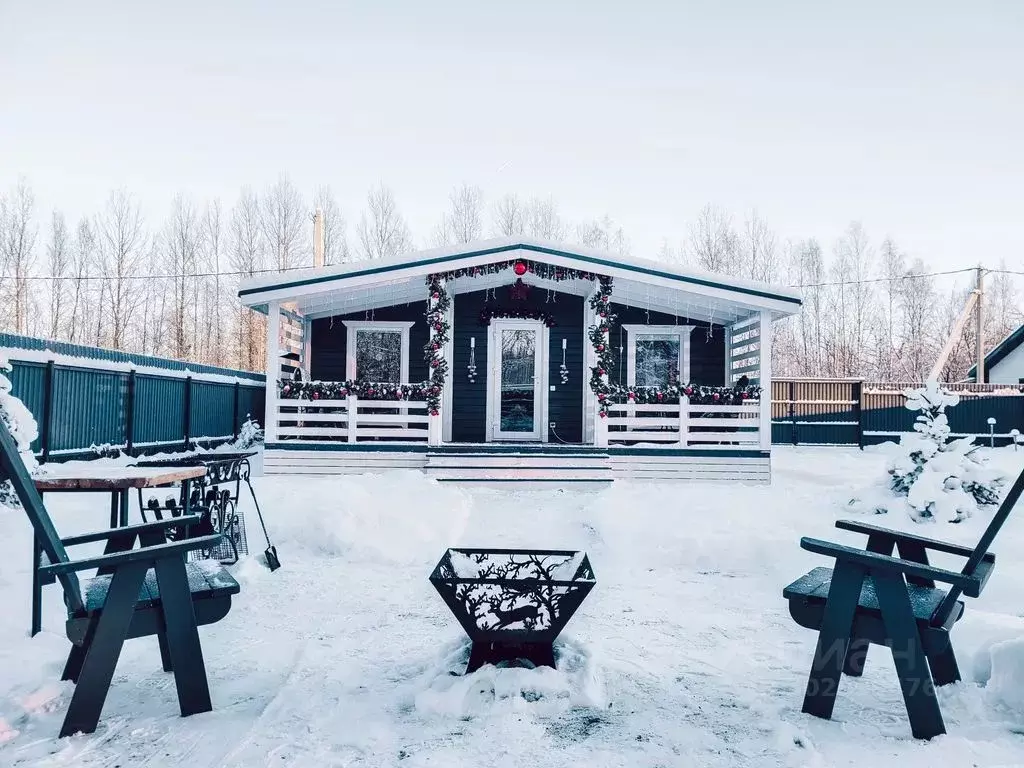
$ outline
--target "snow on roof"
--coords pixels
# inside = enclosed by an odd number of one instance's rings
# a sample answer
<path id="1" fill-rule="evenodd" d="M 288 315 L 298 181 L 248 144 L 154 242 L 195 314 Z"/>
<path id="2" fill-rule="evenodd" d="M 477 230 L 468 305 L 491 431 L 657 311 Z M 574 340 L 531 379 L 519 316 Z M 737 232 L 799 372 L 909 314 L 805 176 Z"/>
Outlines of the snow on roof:
<path id="1" fill-rule="evenodd" d="M 239 295 L 246 304 L 260 303 L 259 294 L 271 291 L 294 289 L 294 295 L 302 295 L 306 286 L 374 273 L 382 274 L 412 270 L 422 273 L 427 265 L 437 265 L 436 272 L 459 268 L 460 260 L 492 255 L 495 261 L 502 260 L 502 254 L 518 250 L 533 251 L 541 262 L 545 254 L 578 261 L 580 269 L 591 269 L 600 274 L 602 267 L 627 270 L 636 274 L 635 279 L 642 281 L 647 276 L 675 279 L 683 282 L 789 302 L 796 307 L 801 303 L 800 294 L 793 289 L 741 278 L 696 270 L 651 260 L 624 256 L 613 252 L 525 237 L 504 237 L 406 253 L 392 258 L 355 261 L 321 268 L 304 269 L 249 278 L 240 284 Z"/>

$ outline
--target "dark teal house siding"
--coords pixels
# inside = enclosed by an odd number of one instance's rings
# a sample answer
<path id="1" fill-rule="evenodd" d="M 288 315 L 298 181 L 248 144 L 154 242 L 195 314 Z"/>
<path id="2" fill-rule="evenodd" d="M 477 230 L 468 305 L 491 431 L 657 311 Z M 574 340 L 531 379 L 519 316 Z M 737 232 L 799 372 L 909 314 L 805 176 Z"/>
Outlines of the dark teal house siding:
<path id="1" fill-rule="evenodd" d="M 690 383 L 714 386 L 725 385 L 725 340 L 726 332 L 725 327 L 669 314 L 616 304 L 612 302 L 612 307 L 618 317 L 611 333 L 611 340 L 616 359 L 614 370 L 609 372 L 611 382 L 625 384 L 627 376 L 627 362 L 624 357 L 628 348 L 628 335 L 621 325 L 691 325 L 696 326 L 690 335 Z"/>
<path id="2" fill-rule="evenodd" d="M 497 288 L 495 300 L 487 301 L 488 292 L 480 291 L 458 294 L 455 298 L 453 340 L 453 370 L 452 439 L 456 442 L 485 442 L 485 431 L 488 359 L 487 341 L 489 328 L 478 323 L 481 311 L 487 304 L 503 308 L 529 309 L 547 312 L 555 319 L 555 326 L 549 329 L 549 384 L 556 389 L 548 392 L 548 421 L 556 423 L 555 434 L 548 433 L 548 441 L 582 442 L 583 374 L 583 345 L 587 343 L 583 321 L 583 297 L 551 291 L 550 299 L 547 290 L 532 290 L 524 301 L 511 301 L 507 288 Z M 470 358 L 470 338 L 476 338 L 475 359 L 477 374 L 474 382 L 469 382 L 467 368 Z M 569 376 L 567 384 L 562 384 L 559 371 L 562 361 L 562 338 L 567 339 L 566 360 Z"/>
<path id="3" fill-rule="evenodd" d="M 409 382 L 418 382 L 427 379 L 427 370 L 423 350 L 429 336 L 425 319 L 426 301 L 375 309 L 371 312 L 359 312 L 312 320 L 310 374 L 313 380 L 332 381 L 346 380 L 346 353 L 347 329 L 343 321 L 348 320 L 356 321 L 403 322 L 413 321 L 409 337 Z"/>

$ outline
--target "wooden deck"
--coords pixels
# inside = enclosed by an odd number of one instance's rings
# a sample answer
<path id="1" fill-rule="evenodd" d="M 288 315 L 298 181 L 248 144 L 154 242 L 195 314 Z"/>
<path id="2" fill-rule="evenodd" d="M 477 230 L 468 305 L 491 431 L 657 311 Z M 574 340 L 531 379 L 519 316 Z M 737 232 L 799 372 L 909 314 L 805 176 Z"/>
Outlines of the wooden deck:
<path id="1" fill-rule="evenodd" d="M 613 446 L 606 448 L 578 445 L 526 444 L 451 444 L 429 447 L 421 443 L 383 443 L 376 445 L 321 442 L 287 441 L 267 444 L 264 456 L 264 473 L 269 474 L 332 475 L 373 473 L 391 470 L 419 470 L 440 481 L 481 482 L 609 483 L 620 480 L 740 482 L 762 484 L 770 482 L 770 451 L 746 448 L 688 448 L 684 449 Z"/>

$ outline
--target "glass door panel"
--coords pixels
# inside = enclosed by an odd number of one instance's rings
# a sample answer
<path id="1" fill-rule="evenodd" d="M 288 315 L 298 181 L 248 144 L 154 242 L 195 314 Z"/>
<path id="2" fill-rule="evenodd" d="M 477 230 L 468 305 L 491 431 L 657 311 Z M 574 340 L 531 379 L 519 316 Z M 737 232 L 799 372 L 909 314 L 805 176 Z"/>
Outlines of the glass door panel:
<path id="1" fill-rule="evenodd" d="M 538 332 L 532 329 L 506 329 L 500 329 L 500 352 L 499 423 L 498 432 L 503 433 L 520 433 L 533 434 L 536 430 L 537 405 L 535 376 Z"/>

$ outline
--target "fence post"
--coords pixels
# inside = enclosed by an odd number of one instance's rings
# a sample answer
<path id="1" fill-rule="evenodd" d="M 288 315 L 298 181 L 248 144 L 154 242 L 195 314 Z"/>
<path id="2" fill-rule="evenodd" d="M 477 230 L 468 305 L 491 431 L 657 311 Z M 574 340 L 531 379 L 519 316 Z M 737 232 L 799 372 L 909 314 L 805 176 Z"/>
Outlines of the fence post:
<path id="1" fill-rule="evenodd" d="M 863 401 L 863 381 L 858 381 L 853 384 L 854 415 L 856 416 L 857 428 L 857 440 L 859 448 L 864 449 Z"/>
<path id="2" fill-rule="evenodd" d="M 686 448 L 688 441 L 688 431 L 689 409 L 688 399 L 685 395 L 681 395 L 679 399 L 679 448 Z"/>
<path id="3" fill-rule="evenodd" d="M 189 450 L 190 434 L 190 423 L 193 382 L 192 377 L 188 376 L 185 380 L 183 426 L 183 433 L 184 437 L 183 441 L 185 451 Z"/>
<path id="4" fill-rule="evenodd" d="M 240 385 L 238 381 L 234 382 L 233 405 L 233 415 L 232 419 L 233 427 L 233 438 L 237 440 L 240 429 L 239 419 L 240 397 Z"/>
<path id="5" fill-rule="evenodd" d="M 44 377 L 43 421 L 40 439 L 42 460 L 45 464 L 48 459 L 50 450 L 53 402 L 54 362 L 50 360 L 46 362 Z"/>
<path id="6" fill-rule="evenodd" d="M 136 377 L 136 372 L 133 368 L 128 375 L 125 408 L 125 429 L 126 449 L 127 455 L 132 455 L 134 447 L 134 425 L 135 403 Z"/>
<path id="7" fill-rule="evenodd" d="M 358 397 L 350 392 L 347 397 L 347 442 L 351 444 L 357 443 L 358 400 Z"/>
<path id="8" fill-rule="evenodd" d="M 791 380 L 788 383 L 788 398 L 789 402 L 788 407 L 788 414 L 791 425 L 791 437 L 792 445 L 798 445 L 798 433 L 795 410 L 795 381 Z"/>

